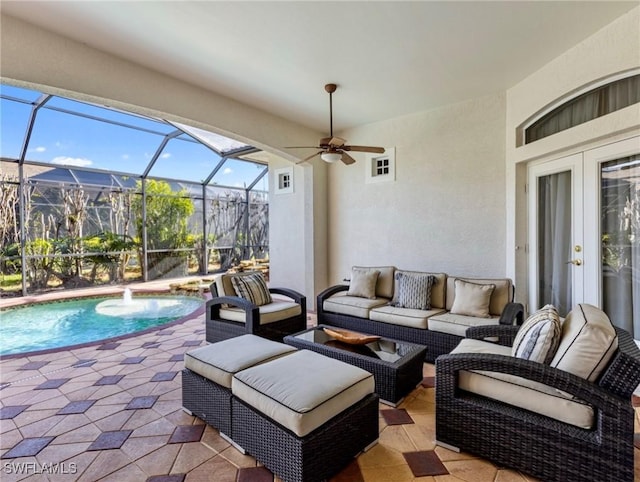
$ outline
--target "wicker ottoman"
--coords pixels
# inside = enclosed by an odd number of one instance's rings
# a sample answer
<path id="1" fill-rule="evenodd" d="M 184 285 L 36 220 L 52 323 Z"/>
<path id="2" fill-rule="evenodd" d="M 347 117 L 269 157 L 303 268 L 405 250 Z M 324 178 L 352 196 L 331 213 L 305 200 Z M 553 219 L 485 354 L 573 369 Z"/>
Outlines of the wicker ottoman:
<path id="1" fill-rule="evenodd" d="M 308 350 L 302 350 L 290 355 L 235 373 L 232 382 L 232 431 L 234 441 L 283 480 L 300 482 L 321 481 L 334 475 L 350 462 L 353 457 L 373 444 L 378 439 L 378 396 L 374 392 L 375 384 L 373 375 L 362 369 Z"/>
<path id="2" fill-rule="evenodd" d="M 253 335 L 247 334 L 195 349 L 185 354 L 184 363 L 185 367 L 182 373 L 182 394 L 183 408 L 219 430 L 222 436 L 228 439 L 233 439 L 231 423 L 231 382 L 234 374 L 245 369 L 297 351 L 292 347 Z"/>

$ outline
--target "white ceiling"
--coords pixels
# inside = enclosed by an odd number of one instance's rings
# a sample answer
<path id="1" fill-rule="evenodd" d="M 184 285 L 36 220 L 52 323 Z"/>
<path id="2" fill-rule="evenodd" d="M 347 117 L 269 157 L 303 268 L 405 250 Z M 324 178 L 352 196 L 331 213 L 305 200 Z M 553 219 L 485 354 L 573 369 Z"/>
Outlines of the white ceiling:
<path id="1" fill-rule="evenodd" d="M 503 91 L 640 3 L 608 1 L 416 2 L 385 2 L 339 1 L 335 2 L 155 1 L 132 2 L 56 1 L 44 2 L 1 0 L 2 13 L 11 15 L 142 65 L 322 131 L 328 131 L 328 98 L 323 85 L 331 81 L 340 85 L 334 97 L 334 130 L 369 123 Z"/>

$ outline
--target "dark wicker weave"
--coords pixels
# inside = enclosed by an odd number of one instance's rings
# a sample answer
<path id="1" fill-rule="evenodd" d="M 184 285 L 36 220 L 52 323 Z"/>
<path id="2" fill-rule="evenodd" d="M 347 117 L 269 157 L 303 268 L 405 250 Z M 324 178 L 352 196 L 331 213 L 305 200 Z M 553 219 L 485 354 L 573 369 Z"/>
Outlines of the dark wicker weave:
<path id="1" fill-rule="evenodd" d="M 404 342 L 397 342 L 402 344 L 403 357 L 393 363 L 336 347 L 314 342 L 300 338 L 298 334 L 285 337 L 283 342 L 300 349 L 308 349 L 366 370 L 374 375 L 376 393 L 385 401 L 395 404 L 415 388 L 423 380 L 423 367 L 425 346 Z M 302 333 L 306 333 L 318 329 L 322 329 L 322 325 Z"/>
<path id="2" fill-rule="evenodd" d="M 182 401 L 183 407 L 230 438 L 232 438 L 231 415 L 231 401 L 232 395 L 230 390 L 186 368 L 182 370 Z"/>
<path id="3" fill-rule="evenodd" d="M 353 316 L 329 312 L 323 309 L 324 301 L 331 296 L 339 292 L 348 290 L 349 286 L 345 285 L 336 285 L 325 290 L 317 296 L 317 315 L 318 323 L 335 326 L 359 332 L 378 335 L 387 338 L 406 341 L 427 346 L 425 357 L 426 361 L 433 362 L 439 355 L 446 354 L 453 350 L 464 337 L 417 328 L 386 323 Z M 504 309 L 499 321 L 500 325 L 521 325 L 523 321 L 524 307 L 519 303 L 508 303 Z"/>
<path id="4" fill-rule="evenodd" d="M 546 365 L 512 357 L 486 354 L 457 354 L 441 356 L 436 362 L 436 428 L 437 440 L 490 459 L 498 464 L 517 469 L 547 481 L 598 481 L 632 481 L 634 477 L 634 411 L 630 402 L 631 396 L 640 381 L 640 352 L 628 332 L 618 329 L 619 349 L 598 382 L 594 383 Z M 483 370 L 517 375 L 565 391 L 594 407 L 595 417 L 594 428 L 589 430 L 575 427 L 544 416 L 458 389 L 456 381 L 459 370 Z"/>
<path id="5" fill-rule="evenodd" d="M 233 427 L 234 441 L 280 478 L 288 482 L 311 482 L 325 480 L 339 472 L 358 454 L 378 438 L 378 395 L 371 394 L 366 397 L 309 434 L 301 438 L 235 397 L 232 402 L 233 408 Z"/>
<path id="6" fill-rule="evenodd" d="M 285 295 L 300 305 L 302 311 L 299 315 L 282 320 L 261 325 L 259 307 L 243 298 L 230 296 L 218 297 L 215 282 L 210 286 L 213 298 L 206 303 L 206 340 L 212 343 L 249 333 L 276 341 L 282 342 L 284 336 L 304 330 L 306 326 L 306 298 L 296 291 L 282 288 L 269 288 L 270 293 Z M 245 323 L 222 319 L 220 315 L 220 307 L 225 304 L 243 309 L 245 313 Z"/>

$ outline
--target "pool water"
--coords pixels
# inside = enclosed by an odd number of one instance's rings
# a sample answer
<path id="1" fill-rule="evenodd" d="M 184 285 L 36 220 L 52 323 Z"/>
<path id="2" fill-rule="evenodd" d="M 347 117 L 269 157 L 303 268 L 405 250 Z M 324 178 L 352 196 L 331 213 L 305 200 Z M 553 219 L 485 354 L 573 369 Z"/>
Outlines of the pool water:
<path id="1" fill-rule="evenodd" d="M 117 298 L 100 298 L 80 299 L 50 303 L 37 304 L 0 311 L 0 355 L 5 355 L 43 350 L 81 344 L 132 333 L 159 326 L 189 315 L 203 305 L 204 299 L 188 296 L 155 296 L 151 298 L 144 297 L 134 298 L 134 301 L 149 300 L 154 316 L 150 317 L 148 312 L 136 317 L 135 309 L 128 313 L 124 310 L 115 314 L 102 314 L 95 310 L 100 303 L 117 303 Z"/>

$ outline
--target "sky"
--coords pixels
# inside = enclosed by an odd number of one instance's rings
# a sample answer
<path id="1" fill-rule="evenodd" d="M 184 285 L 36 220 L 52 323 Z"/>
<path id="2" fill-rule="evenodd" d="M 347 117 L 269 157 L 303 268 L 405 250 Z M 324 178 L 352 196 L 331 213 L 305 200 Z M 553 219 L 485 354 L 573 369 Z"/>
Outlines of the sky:
<path id="1" fill-rule="evenodd" d="M 54 97 L 38 110 L 26 155 L 26 160 L 70 167 L 81 167 L 141 175 L 163 142 L 164 136 L 176 130 L 173 126 L 135 115 L 127 114 L 62 98 Z M 148 175 L 152 176 L 199 182 L 203 181 L 219 163 L 220 157 L 213 151 L 185 134 L 169 141 Z M 0 158 L 19 158 L 33 105 L 12 101 L 4 97 L 24 99 L 32 102 L 40 97 L 41 93 L 0 84 Z M 228 159 L 211 182 L 219 185 L 242 188 L 250 185 L 263 170 L 265 166 Z M 145 130 L 140 130 L 63 112 L 57 109 L 64 109 L 138 127 Z M 266 175 L 257 187 L 266 186 Z"/>

